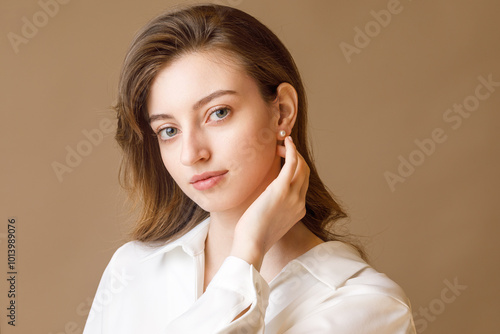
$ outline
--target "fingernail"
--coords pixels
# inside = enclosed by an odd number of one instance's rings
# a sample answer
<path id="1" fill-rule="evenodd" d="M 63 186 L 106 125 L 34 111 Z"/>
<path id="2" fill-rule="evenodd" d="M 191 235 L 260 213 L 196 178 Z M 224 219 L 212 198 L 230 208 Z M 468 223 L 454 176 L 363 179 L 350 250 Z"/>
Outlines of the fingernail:
<path id="1" fill-rule="evenodd" d="M 289 141 L 293 143 L 293 140 L 291 136 L 288 136 L 288 139 L 291 140 Z"/>

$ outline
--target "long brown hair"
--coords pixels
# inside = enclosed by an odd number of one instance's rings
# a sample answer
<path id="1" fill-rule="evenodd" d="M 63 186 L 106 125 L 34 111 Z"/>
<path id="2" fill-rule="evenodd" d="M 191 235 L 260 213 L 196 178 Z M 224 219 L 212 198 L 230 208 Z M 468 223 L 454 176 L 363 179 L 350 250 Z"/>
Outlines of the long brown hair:
<path id="1" fill-rule="evenodd" d="M 132 239 L 144 241 L 168 241 L 182 236 L 209 215 L 182 192 L 167 171 L 162 162 L 158 142 L 148 122 L 147 100 L 152 81 L 163 67 L 187 53 L 214 50 L 221 51 L 235 59 L 256 82 L 265 101 L 271 103 L 276 97 L 276 90 L 280 83 L 287 82 L 296 89 L 298 96 L 298 114 L 291 135 L 298 150 L 310 168 L 309 186 L 306 197 L 306 214 L 302 221 L 308 229 L 323 240 L 343 240 L 349 242 L 364 255 L 363 250 L 347 236 L 336 234 L 333 228 L 337 220 L 347 216 L 320 179 L 310 154 L 307 132 L 307 104 L 305 92 L 299 72 L 290 53 L 274 33 L 252 16 L 238 9 L 214 4 L 204 4 L 185 7 L 164 13 L 150 21 L 135 37 L 126 56 L 120 78 L 118 99 L 115 108 L 118 120 L 116 139 L 123 150 L 123 156 L 120 172 L 120 182 L 142 208 L 140 216 L 130 235 Z"/>

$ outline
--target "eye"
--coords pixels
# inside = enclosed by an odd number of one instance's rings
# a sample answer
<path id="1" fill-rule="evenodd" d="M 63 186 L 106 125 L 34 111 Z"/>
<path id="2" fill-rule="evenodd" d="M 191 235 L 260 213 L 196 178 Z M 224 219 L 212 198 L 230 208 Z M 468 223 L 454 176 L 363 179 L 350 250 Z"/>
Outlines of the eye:
<path id="1" fill-rule="evenodd" d="M 229 108 L 224 107 L 216 110 L 210 114 L 209 119 L 212 121 L 218 121 L 223 119 L 227 117 L 230 112 Z"/>
<path id="2" fill-rule="evenodd" d="M 178 129 L 176 128 L 170 127 L 166 127 L 161 129 L 160 129 L 157 134 L 160 138 L 162 140 L 169 140 L 173 137 L 178 133 Z"/>

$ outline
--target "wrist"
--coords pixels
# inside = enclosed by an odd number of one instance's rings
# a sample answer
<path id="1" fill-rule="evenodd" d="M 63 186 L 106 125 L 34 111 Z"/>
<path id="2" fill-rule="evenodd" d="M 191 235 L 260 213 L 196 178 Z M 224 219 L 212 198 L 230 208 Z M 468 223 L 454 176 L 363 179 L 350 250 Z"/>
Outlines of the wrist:
<path id="1" fill-rule="evenodd" d="M 234 256 L 239 258 L 254 266 L 258 272 L 260 270 L 263 260 L 265 253 L 262 248 L 258 244 L 253 242 L 249 240 L 240 240 L 234 239 L 232 248 L 229 256 Z"/>

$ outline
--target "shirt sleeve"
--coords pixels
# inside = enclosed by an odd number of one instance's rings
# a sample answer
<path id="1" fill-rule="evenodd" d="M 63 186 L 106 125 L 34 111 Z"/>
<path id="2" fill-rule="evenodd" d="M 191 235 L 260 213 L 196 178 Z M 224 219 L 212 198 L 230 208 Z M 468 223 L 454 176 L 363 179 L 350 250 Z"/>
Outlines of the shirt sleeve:
<path id="1" fill-rule="evenodd" d="M 237 257 L 229 256 L 224 262 L 208 286 L 204 294 L 184 313 L 173 321 L 165 328 L 164 333 L 186 333 L 186 329 L 196 328 L 197 332 L 209 334 L 214 333 L 226 334 L 235 333 L 264 333 L 265 324 L 264 319 L 269 297 L 269 286 L 256 269 L 245 261 Z M 248 308 L 242 316 L 235 320 L 234 319 Z"/>

